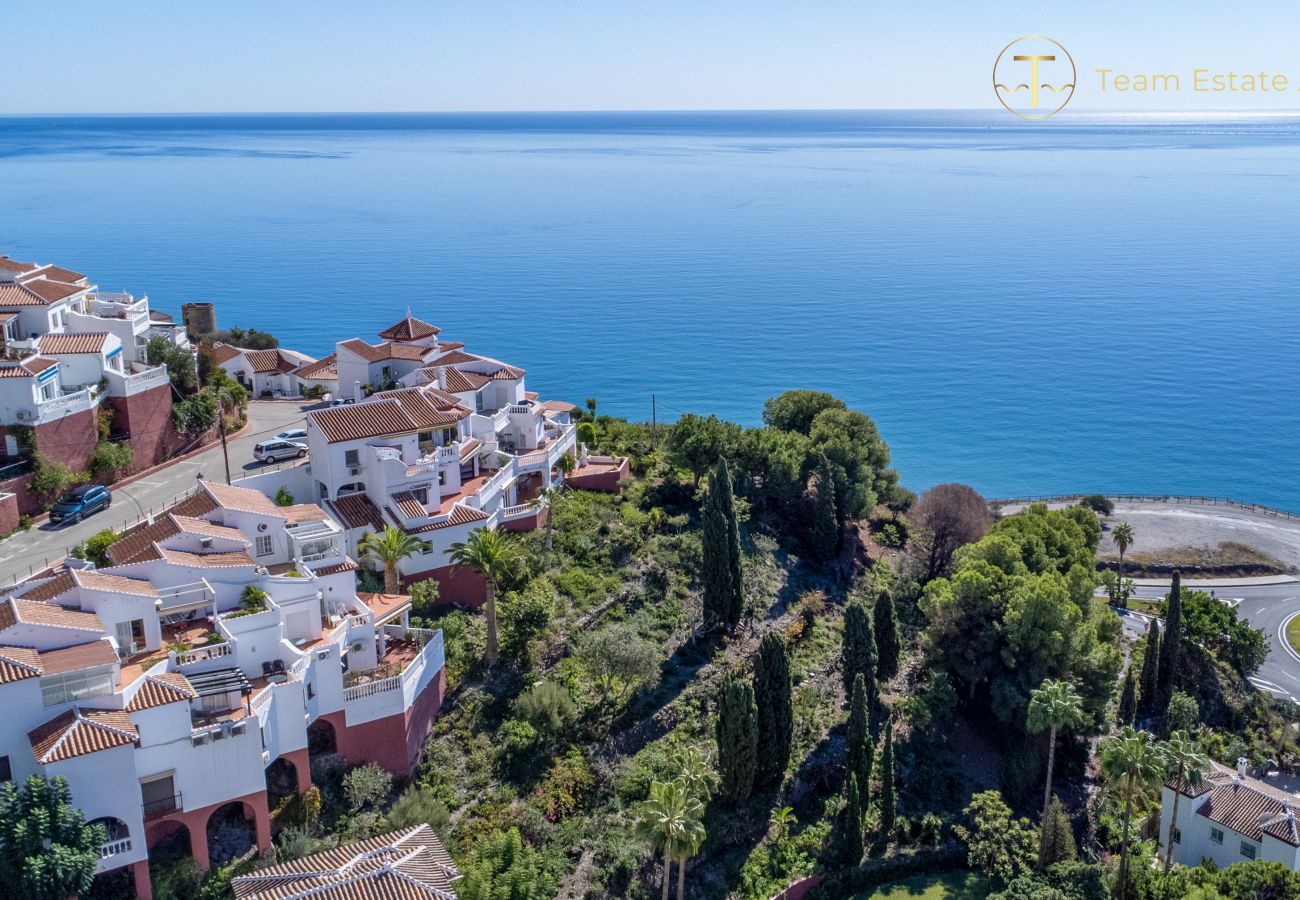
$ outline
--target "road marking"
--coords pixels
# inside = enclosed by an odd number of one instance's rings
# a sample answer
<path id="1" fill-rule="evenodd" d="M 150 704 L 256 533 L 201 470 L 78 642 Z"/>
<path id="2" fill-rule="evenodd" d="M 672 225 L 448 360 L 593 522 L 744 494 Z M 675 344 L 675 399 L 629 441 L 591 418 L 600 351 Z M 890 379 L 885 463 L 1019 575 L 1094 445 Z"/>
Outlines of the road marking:
<path id="1" fill-rule="evenodd" d="M 1279 642 L 1286 652 L 1298 663 L 1300 663 L 1300 655 L 1290 644 L 1285 635 L 1286 629 L 1289 623 L 1298 616 L 1300 616 L 1300 611 L 1291 614 L 1281 622 L 1278 628 L 1277 635 Z"/>

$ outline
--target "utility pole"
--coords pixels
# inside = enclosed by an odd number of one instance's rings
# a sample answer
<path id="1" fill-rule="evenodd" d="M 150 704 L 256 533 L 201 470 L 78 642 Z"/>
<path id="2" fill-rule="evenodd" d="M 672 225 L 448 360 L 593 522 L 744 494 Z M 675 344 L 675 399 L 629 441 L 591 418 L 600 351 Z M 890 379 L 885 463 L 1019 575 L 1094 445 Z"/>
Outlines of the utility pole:
<path id="1" fill-rule="evenodd" d="M 219 411 L 218 424 L 220 439 L 224 458 L 226 483 L 231 485 L 231 476 L 229 459 L 226 438 L 225 425 L 226 405 L 224 399 L 219 399 L 218 402 Z"/>

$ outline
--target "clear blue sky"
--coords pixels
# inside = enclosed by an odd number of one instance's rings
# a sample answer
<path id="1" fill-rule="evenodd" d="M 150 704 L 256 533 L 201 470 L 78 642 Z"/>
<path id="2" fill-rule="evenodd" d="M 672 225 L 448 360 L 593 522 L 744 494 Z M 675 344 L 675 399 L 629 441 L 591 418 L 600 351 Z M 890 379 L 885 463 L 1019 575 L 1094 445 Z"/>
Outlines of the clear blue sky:
<path id="1" fill-rule="evenodd" d="M 7 0 L 4 15 L 0 113 L 83 112 L 513 110 L 787 108 L 988 107 L 992 99 L 987 77 L 998 49 L 1018 35 L 1041 32 L 1063 42 L 1084 74 L 1075 106 L 1118 109 L 1300 107 L 1300 91 L 1284 104 L 1274 97 L 1213 102 L 1187 95 L 1162 99 L 1100 96 L 1090 74 L 1095 67 L 1181 71 L 1213 66 L 1282 71 L 1300 87 L 1300 4 L 1270 0 L 1235 3 L 1093 0 L 1079 3 L 874 0 L 563 0 L 556 2 L 399 0 Z"/>

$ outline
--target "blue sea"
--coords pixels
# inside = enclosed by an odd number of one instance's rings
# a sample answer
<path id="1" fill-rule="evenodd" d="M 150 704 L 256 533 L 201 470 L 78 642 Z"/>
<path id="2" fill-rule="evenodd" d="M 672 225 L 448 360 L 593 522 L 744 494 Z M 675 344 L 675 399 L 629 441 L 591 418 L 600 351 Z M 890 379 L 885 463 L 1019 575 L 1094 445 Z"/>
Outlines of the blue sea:
<path id="1" fill-rule="evenodd" d="M 964 480 L 991 497 L 1069 491 L 1157 492 L 1226 495 L 1300 510 L 1300 118 L 1061 115 L 1047 122 L 1025 123 L 1000 112 L 455 114 L 0 118 L 0 252 L 86 271 L 105 290 L 131 290 L 174 314 L 183 301 L 214 301 L 220 326 L 258 326 L 310 355 L 326 355 L 336 339 L 373 334 L 410 310 L 474 350 L 527 367 L 529 388 L 579 403 L 594 395 L 602 412 L 649 420 L 653 394 L 662 420 L 693 410 L 758 424 L 764 398 L 793 387 L 829 390 L 876 419 L 908 486 Z"/>

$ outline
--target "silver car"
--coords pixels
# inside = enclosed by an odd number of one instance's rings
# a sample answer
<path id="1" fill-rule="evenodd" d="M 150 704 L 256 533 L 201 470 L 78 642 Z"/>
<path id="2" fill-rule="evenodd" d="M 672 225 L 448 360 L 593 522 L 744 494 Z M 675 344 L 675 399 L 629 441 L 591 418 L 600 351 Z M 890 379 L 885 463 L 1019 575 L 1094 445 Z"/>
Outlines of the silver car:
<path id="1" fill-rule="evenodd" d="M 264 463 L 273 463 L 288 459 L 305 457 L 309 451 L 306 444 L 300 441 L 281 440 L 276 439 L 260 442 L 255 446 L 254 454 L 256 459 Z"/>

